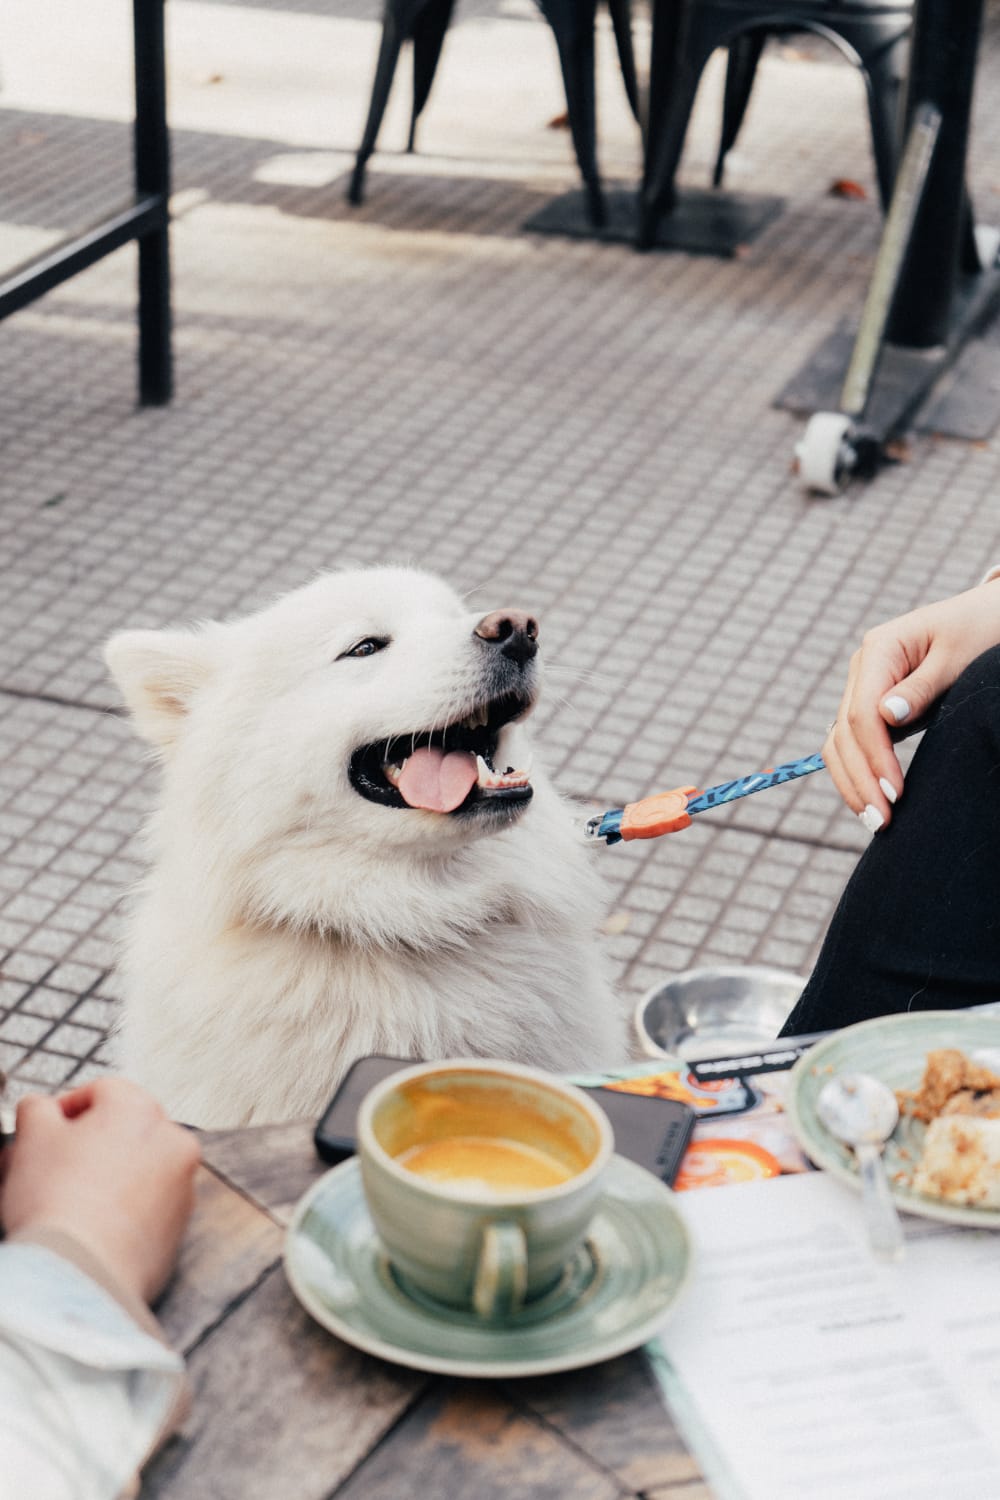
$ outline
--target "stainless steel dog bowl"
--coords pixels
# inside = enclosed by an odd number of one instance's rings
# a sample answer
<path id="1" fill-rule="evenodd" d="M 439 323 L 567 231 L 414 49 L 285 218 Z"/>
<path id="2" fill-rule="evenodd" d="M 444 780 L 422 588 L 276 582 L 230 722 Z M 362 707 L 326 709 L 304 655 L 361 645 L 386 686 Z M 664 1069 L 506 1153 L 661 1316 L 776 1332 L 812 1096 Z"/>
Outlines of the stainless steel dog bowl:
<path id="1" fill-rule="evenodd" d="M 774 1039 L 801 993 L 805 980 L 797 974 L 772 968 L 732 966 L 689 970 L 647 993 L 636 1006 L 635 1023 L 639 1041 L 646 1056 L 672 1054 L 687 1058 L 718 1056 L 733 1051 L 754 1049 Z"/>

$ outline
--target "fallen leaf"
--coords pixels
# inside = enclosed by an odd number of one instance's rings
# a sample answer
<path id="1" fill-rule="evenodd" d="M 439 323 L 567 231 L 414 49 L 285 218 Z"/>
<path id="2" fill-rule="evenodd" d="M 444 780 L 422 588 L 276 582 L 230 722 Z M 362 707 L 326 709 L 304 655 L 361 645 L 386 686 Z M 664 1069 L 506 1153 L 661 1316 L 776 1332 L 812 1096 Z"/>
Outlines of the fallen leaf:
<path id="1" fill-rule="evenodd" d="M 828 191 L 829 196 L 842 199 L 865 201 L 869 196 L 866 190 L 860 183 L 850 179 L 836 179 L 831 185 Z"/>

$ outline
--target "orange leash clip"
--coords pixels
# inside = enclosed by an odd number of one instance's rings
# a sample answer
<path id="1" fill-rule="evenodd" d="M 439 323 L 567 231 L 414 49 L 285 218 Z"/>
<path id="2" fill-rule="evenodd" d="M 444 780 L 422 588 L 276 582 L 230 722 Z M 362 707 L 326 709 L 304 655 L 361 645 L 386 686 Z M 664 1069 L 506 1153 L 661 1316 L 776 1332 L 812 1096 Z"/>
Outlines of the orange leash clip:
<path id="1" fill-rule="evenodd" d="M 687 809 L 689 799 L 698 792 L 695 786 L 685 786 L 660 793 L 625 806 L 621 817 L 620 836 L 622 840 L 644 839 L 653 838 L 689 827 L 692 821 Z"/>

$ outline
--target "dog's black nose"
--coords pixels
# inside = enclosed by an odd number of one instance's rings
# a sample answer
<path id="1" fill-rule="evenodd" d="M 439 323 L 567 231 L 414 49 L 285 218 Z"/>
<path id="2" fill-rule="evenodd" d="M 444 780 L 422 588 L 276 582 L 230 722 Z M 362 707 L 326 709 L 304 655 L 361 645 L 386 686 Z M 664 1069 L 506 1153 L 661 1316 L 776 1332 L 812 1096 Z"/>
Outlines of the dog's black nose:
<path id="1" fill-rule="evenodd" d="M 501 654 L 522 667 L 537 654 L 538 625 L 536 620 L 525 612 L 516 610 L 499 610 L 484 616 L 475 627 L 474 634 L 487 643 L 498 646 Z"/>

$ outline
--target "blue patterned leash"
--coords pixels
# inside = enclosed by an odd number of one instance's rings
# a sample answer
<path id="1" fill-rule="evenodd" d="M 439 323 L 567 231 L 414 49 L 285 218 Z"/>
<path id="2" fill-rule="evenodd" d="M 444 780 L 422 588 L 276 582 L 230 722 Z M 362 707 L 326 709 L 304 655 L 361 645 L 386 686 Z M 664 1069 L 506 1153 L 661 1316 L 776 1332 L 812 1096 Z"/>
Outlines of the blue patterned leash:
<path id="1" fill-rule="evenodd" d="M 700 792 L 696 787 L 679 787 L 591 817 L 584 826 L 585 837 L 592 840 L 602 840 L 609 845 L 625 840 L 657 837 L 689 826 L 693 816 L 755 793 L 826 768 L 822 754 L 817 753 L 770 769 L 717 785 Z"/>

